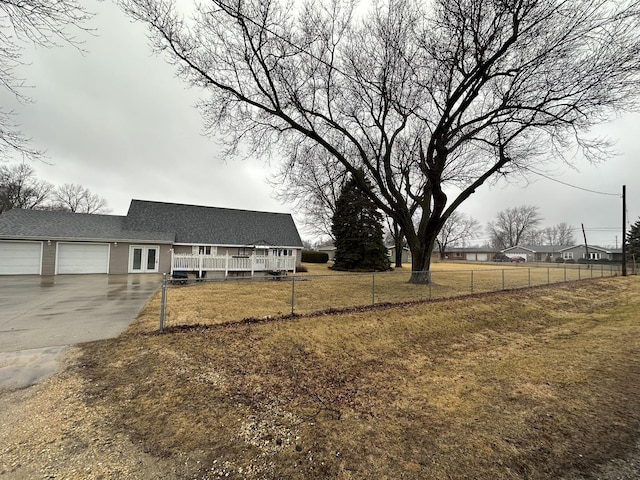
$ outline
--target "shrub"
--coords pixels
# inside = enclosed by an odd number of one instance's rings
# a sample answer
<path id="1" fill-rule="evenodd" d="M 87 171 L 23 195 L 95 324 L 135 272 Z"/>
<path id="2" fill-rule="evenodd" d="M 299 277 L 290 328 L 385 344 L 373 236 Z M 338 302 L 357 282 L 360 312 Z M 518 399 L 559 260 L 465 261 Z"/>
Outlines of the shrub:
<path id="1" fill-rule="evenodd" d="M 320 252 L 308 250 L 302 251 L 302 262 L 309 263 L 318 263 L 320 264 L 327 263 L 329 259 L 329 255 L 325 252 Z"/>
<path id="2" fill-rule="evenodd" d="M 564 258 L 559 256 L 560 257 L 556 257 L 555 262 L 558 263 L 565 263 L 565 259 Z"/>
<path id="3" fill-rule="evenodd" d="M 574 264 L 576 263 L 575 259 L 566 259 L 565 262 L 566 263 Z"/>

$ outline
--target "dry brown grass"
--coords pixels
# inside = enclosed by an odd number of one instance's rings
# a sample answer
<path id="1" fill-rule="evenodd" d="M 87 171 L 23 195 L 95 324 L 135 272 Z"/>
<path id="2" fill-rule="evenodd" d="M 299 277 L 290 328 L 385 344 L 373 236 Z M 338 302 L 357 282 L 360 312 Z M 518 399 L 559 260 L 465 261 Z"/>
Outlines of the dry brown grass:
<path id="1" fill-rule="evenodd" d="M 144 445 L 146 452 L 172 462 L 189 462 L 188 478 L 381 479 L 432 479 L 455 478 L 494 479 L 545 479 L 590 473 L 597 465 L 624 454 L 640 436 L 640 327 L 637 314 L 640 304 L 640 277 L 626 277 L 589 281 L 394 308 L 266 322 L 176 329 L 164 334 L 134 334 L 147 328 L 134 327 L 119 339 L 86 345 L 76 368 L 85 388 L 82 394 L 87 409 L 103 411 L 110 429 Z M 199 317 L 199 311 L 184 311 L 186 324 Z M 239 304 L 250 298 L 236 289 Z"/>
<path id="2" fill-rule="evenodd" d="M 410 269 L 397 269 L 393 272 L 372 274 L 354 274 L 329 270 L 326 264 L 305 264 L 308 272 L 277 281 L 217 281 L 174 286 L 170 285 L 167 291 L 167 302 L 165 326 L 179 326 L 199 324 L 216 324 L 234 322 L 248 318 L 277 318 L 293 313 L 300 314 L 385 303 L 396 303 L 445 298 L 509 289 L 514 289 L 609 275 L 616 272 L 607 265 L 591 271 L 577 265 L 565 267 L 554 264 L 529 265 L 499 264 L 463 264 L 444 262 L 434 264 L 432 270 L 433 283 L 429 285 L 419 285 L 409 284 Z M 138 321 L 130 328 L 132 332 L 153 331 L 159 329 L 160 307 L 160 291 L 146 307 Z"/>

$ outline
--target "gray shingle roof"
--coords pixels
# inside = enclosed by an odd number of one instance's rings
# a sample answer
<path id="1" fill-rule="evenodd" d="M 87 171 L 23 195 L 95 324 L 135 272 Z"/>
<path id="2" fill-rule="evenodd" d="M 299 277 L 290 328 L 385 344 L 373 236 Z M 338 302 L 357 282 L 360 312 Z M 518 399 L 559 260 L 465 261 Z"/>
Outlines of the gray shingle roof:
<path id="1" fill-rule="evenodd" d="M 159 243 L 173 243 L 175 237 L 172 233 L 162 232 L 152 232 L 137 230 L 126 230 L 126 217 L 110 215 L 83 214 L 67 212 L 14 209 L 0 215 L 0 238 L 38 239 L 43 240 L 129 241 L 151 241 Z"/>
<path id="2" fill-rule="evenodd" d="M 239 246 L 252 246 L 257 245 L 291 247 L 302 247 L 302 242 L 291 214 L 261 212 L 147 201 L 132 200 L 127 216 L 84 214 L 64 212 L 15 209 L 0 215 L 0 238 L 55 240 L 120 241 L 144 241 L 162 243 L 205 244 Z"/>
<path id="3" fill-rule="evenodd" d="M 501 251 L 521 250 L 523 249 L 528 250 L 534 253 L 554 253 L 562 251 L 563 249 L 570 248 L 566 246 L 552 245 L 515 245 L 517 246 L 510 247 Z"/>
<path id="4" fill-rule="evenodd" d="M 451 252 L 472 253 L 498 253 L 500 250 L 488 247 L 452 247 L 446 249 L 447 252 Z"/>
<path id="5" fill-rule="evenodd" d="M 126 224 L 129 229 L 163 232 L 175 232 L 175 243 L 227 245 L 242 246 L 265 245 L 296 247 L 302 247 L 302 242 L 291 214 L 263 212 L 158 202 L 138 200 L 132 200 L 127 216 Z"/>

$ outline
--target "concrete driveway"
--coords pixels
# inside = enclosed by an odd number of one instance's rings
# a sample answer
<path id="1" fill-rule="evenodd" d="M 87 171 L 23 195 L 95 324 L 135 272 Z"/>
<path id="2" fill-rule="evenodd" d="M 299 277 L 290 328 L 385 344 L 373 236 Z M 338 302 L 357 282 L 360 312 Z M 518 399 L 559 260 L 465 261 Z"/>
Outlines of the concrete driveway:
<path id="1" fill-rule="evenodd" d="M 144 304 L 159 287 L 162 279 L 159 275 L 64 275 L 47 277 L 35 276 L 14 276 L 0 277 L 0 387 L 25 388 L 56 370 L 58 356 L 67 346 L 84 342 L 114 337 L 120 334 L 137 315 Z"/>

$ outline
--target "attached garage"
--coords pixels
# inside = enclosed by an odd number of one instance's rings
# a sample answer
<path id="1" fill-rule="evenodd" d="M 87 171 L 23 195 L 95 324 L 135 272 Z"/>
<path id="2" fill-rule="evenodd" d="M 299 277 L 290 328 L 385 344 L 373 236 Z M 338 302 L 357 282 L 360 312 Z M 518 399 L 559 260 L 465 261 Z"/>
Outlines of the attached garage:
<path id="1" fill-rule="evenodd" d="M 484 261 L 484 262 L 488 261 L 488 254 L 486 253 L 477 253 L 477 261 Z"/>
<path id="2" fill-rule="evenodd" d="M 56 274 L 83 274 L 108 273 L 109 267 L 109 244 L 91 243 L 58 243 Z"/>
<path id="3" fill-rule="evenodd" d="M 11 275 L 32 274 L 39 275 L 41 272 L 42 242 L 14 241 L 0 241 L 0 275 Z"/>

